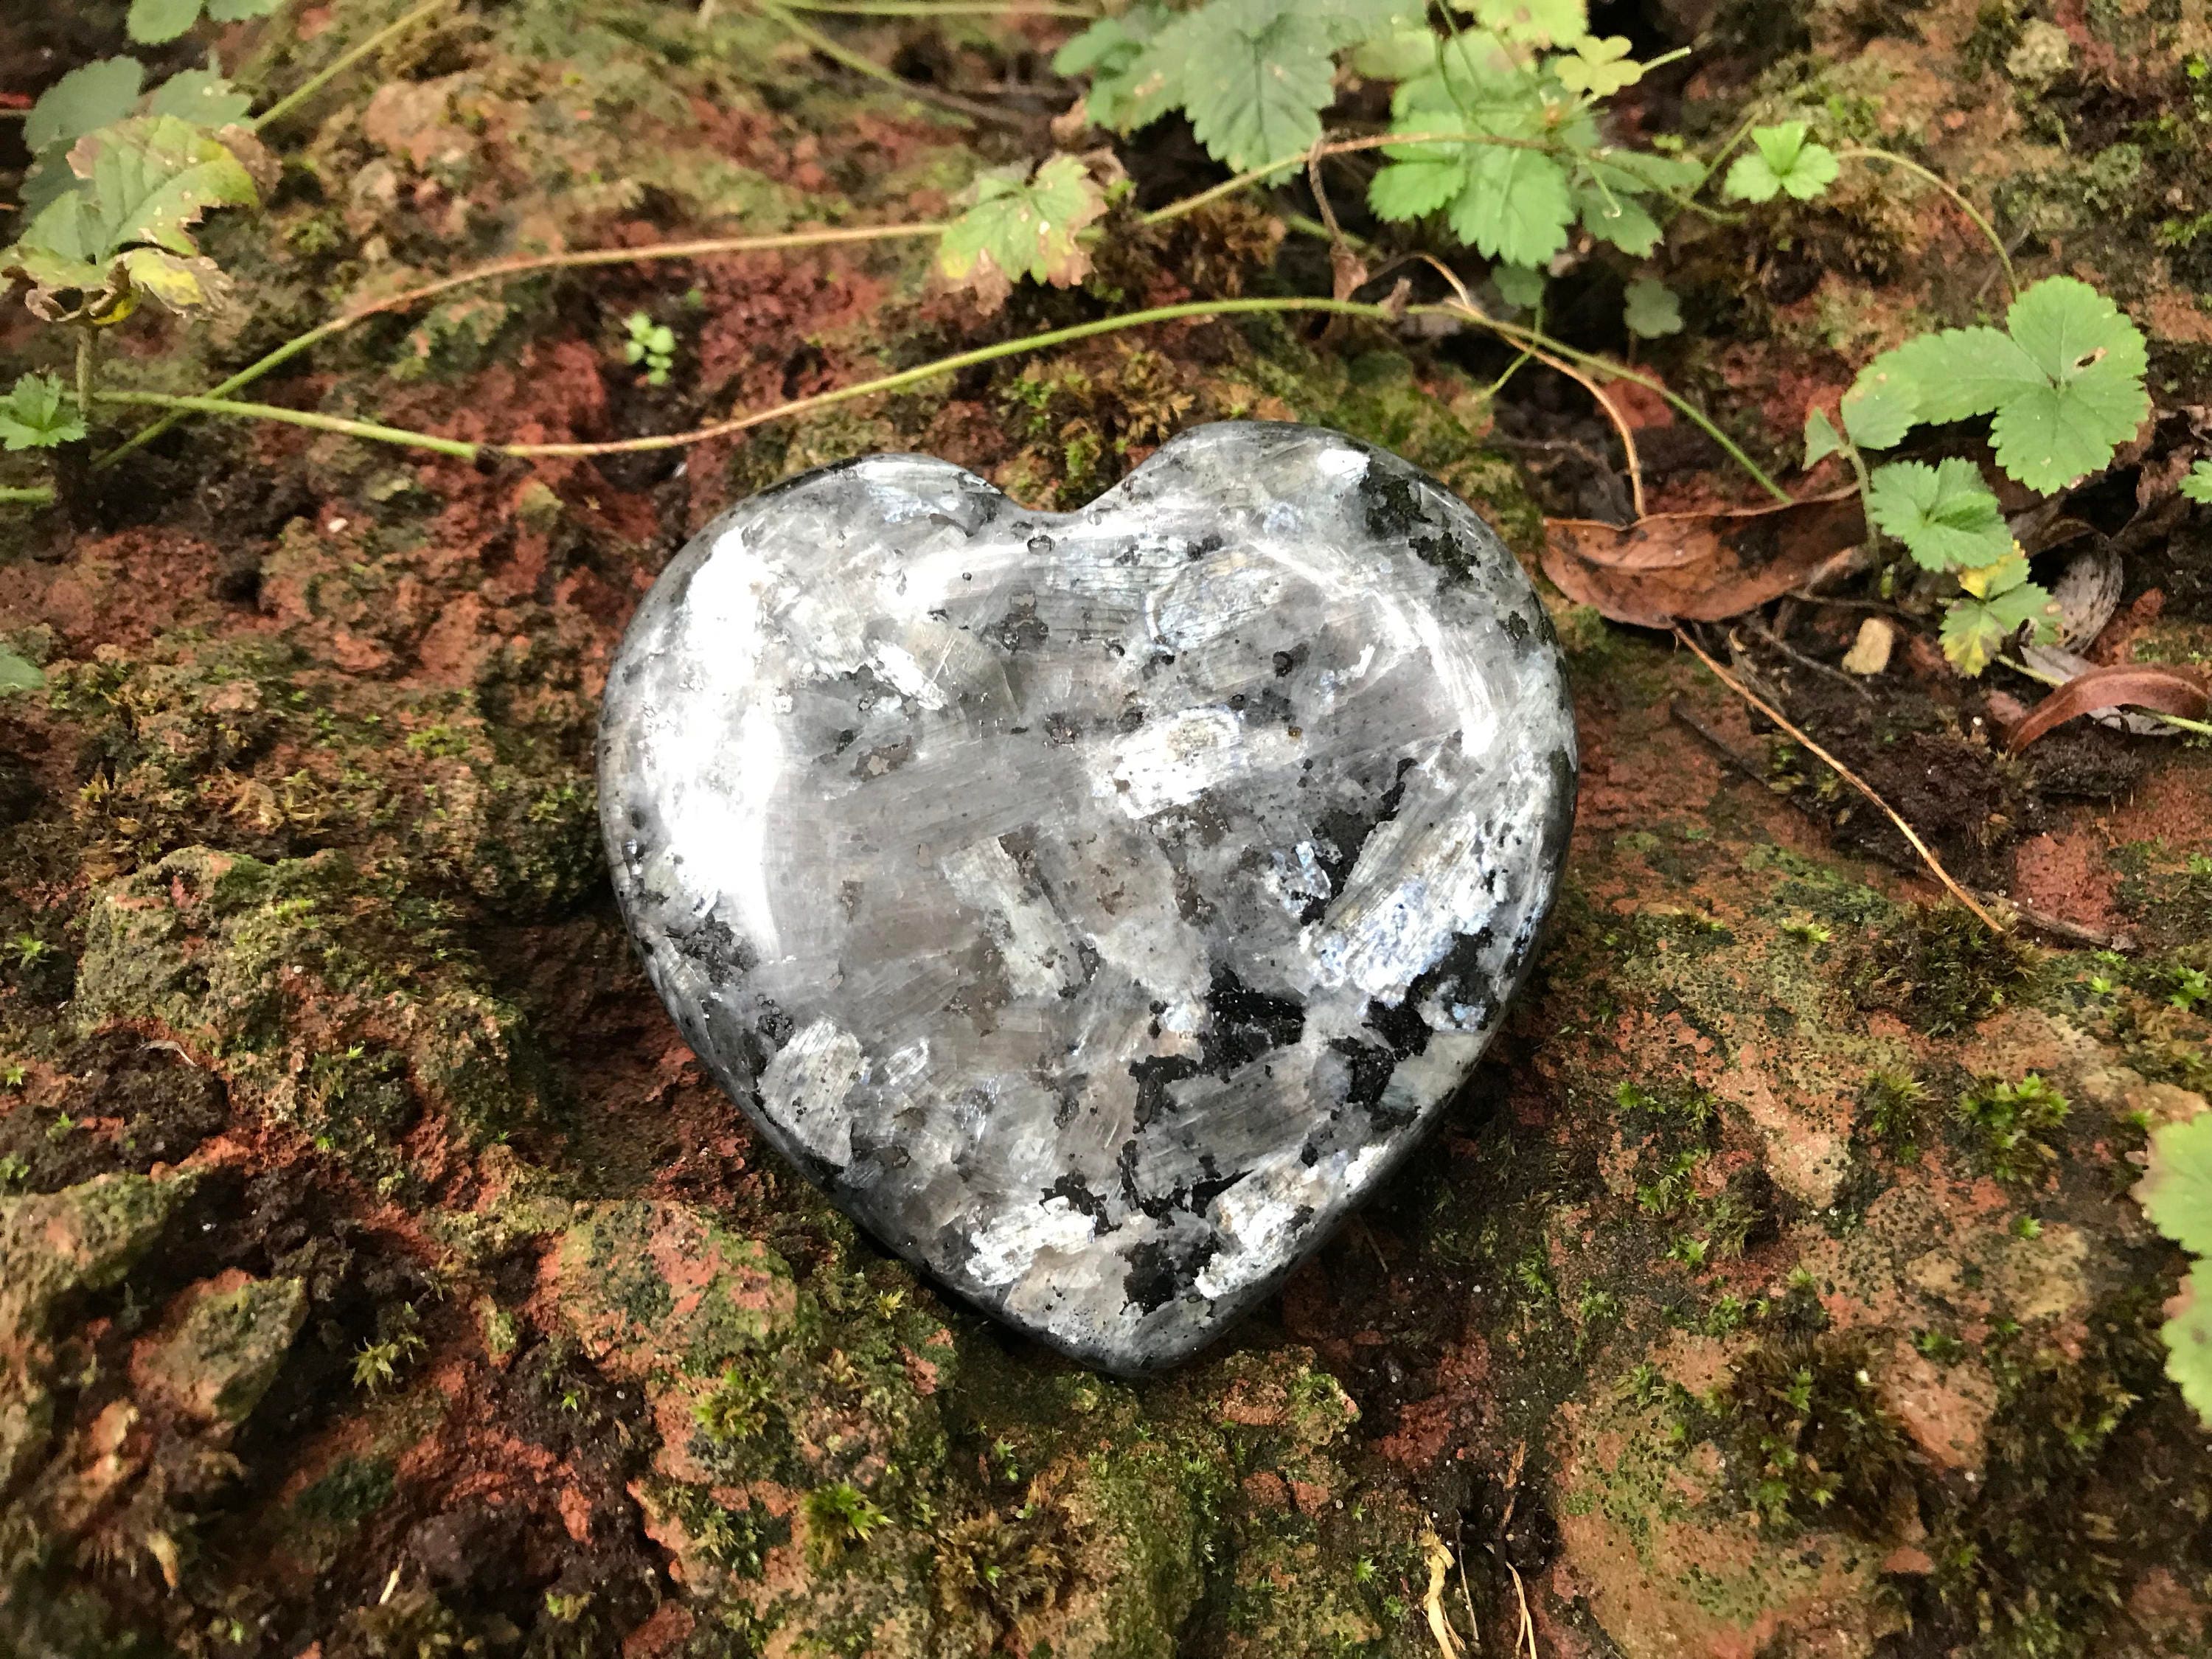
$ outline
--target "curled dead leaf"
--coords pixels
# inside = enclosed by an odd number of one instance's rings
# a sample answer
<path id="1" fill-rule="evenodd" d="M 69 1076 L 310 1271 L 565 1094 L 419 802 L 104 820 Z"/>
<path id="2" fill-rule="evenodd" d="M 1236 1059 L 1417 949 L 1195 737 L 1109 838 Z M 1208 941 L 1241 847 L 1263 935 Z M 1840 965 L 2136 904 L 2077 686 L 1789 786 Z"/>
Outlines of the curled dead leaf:
<path id="1" fill-rule="evenodd" d="M 1611 621 L 1662 628 L 1677 620 L 1717 621 L 1734 617 L 1805 585 L 1853 556 L 1867 536 L 1856 491 L 1846 490 L 1777 507 L 1720 514 L 1655 514 L 1625 527 L 1592 520 L 1548 520 L 1541 565 L 1547 577 L 1571 600 L 1593 605 Z"/>
<path id="2" fill-rule="evenodd" d="M 2044 698 L 2011 732 L 2008 749 L 2015 753 L 2063 723 L 2080 716 L 2104 712 L 2124 706 L 2142 708 L 2188 719 L 2202 718 L 2212 701 L 2203 684 L 2194 677 L 2172 668 L 2152 665 L 2119 665 L 2091 669 L 2074 678 Z"/>

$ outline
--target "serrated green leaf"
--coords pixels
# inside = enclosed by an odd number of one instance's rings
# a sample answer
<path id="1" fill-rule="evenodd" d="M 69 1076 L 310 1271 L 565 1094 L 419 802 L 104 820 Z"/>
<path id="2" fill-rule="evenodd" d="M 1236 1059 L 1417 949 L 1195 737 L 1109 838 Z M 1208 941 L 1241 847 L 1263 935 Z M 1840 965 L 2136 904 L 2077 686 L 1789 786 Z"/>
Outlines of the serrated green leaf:
<path id="1" fill-rule="evenodd" d="M 1431 71 L 1437 62 L 1438 37 L 1428 28 L 1400 28 L 1361 43 L 1351 60 L 1355 71 L 1370 79 L 1402 82 Z"/>
<path id="2" fill-rule="evenodd" d="M 1824 411 L 1815 408 L 1808 413 L 1804 425 L 1805 467 L 1808 470 L 1830 456 L 1843 453 L 1845 446 L 1843 438 Z"/>
<path id="3" fill-rule="evenodd" d="M 1822 194 L 1840 172 L 1840 162 L 1832 149 L 1809 139 L 1807 123 L 1792 121 L 1753 130 L 1753 149 L 1736 159 L 1723 182 L 1724 195 L 1762 204 L 1784 192 L 1798 200 L 1810 200 Z"/>
<path id="4" fill-rule="evenodd" d="M 1380 218 L 1395 222 L 1414 220 L 1441 209 L 1456 198 L 1468 185 L 1467 168 L 1459 154 L 1426 156 L 1389 163 L 1378 170 L 1370 185 L 1369 205 Z M 1425 149 L 1439 151 L 1444 147 L 1430 145 Z"/>
<path id="5" fill-rule="evenodd" d="M 210 207 L 255 204 L 258 194 L 238 156 L 204 130 L 171 116 L 147 116 L 117 123 L 82 137 L 70 152 L 70 167 L 87 185 L 50 204 L 31 221 L 15 246 L 0 252 L 0 270 L 20 270 L 33 284 L 27 302 L 36 313 L 52 320 L 75 315 L 59 296 L 72 291 L 82 295 L 77 308 L 101 321 L 117 320 L 125 310 L 134 272 L 151 283 L 148 291 L 167 303 L 207 304 L 218 290 L 208 278 L 213 266 L 200 264 L 188 229 Z M 175 257 L 170 261 L 122 259 L 130 249 L 149 245 Z"/>
<path id="6" fill-rule="evenodd" d="M 1182 27 L 1188 23 L 1188 14 L 1174 14 L 1157 4 L 1139 3 L 1119 17 L 1100 19 L 1062 47 L 1054 58 L 1054 71 L 1067 76 L 1089 72 L 1093 79 L 1085 100 L 1090 118 L 1103 126 L 1127 132 L 1146 125 L 1182 100 L 1182 59 L 1175 46 Z"/>
<path id="7" fill-rule="evenodd" d="M 1331 33 L 1324 20 L 1284 0 L 1213 0 L 1201 10 L 1191 14 L 1183 34 L 1183 102 L 1195 136 L 1214 158 L 1239 173 L 1309 149 L 1321 134 L 1320 113 L 1334 98 Z"/>
<path id="8" fill-rule="evenodd" d="M 2212 1255 L 2212 1112 L 2201 1112 L 2185 1120 L 2160 1126 L 2149 1138 L 2148 1171 L 2134 1189 L 2136 1198 L 2154 1226 L 2165 1237 L 2197 1256 Z"/>
<path id="9" fill-rule="evenodd" d="M 2212 460 L 2199 460 L 2194 464 L 2179 484 L 2179 492 L 2185 499 L 2200 503 L 2212 503 Z"/>
<path id="10" fill-rule="evenodd" d="M 1698 161 L 1644 151 L 1608 149 L 1589 158 L 1592 172 L 1604 179 L 1609 189 L 1636 191 L 1686 191 L 1694 189 L 1705 178 L 1705 168 Z"/>
<path id="11" fill-rule="evenodd" d="M 1510 41 L 1539 46 L 1561 45 L 1576 40 L 1588 32 L 1588 16 L 1584 0 L 1473 0 L 1472 6 L 1461 3 L 1461 9 L 1470 10 L 1480 26 Z"/>
<path id="12" fill-rule="evenodd" d="M 1625 322 L 1631 333 L 1647 338 L 1656 338 L 1679 332 L 1684 325 L 1678 295 L 1663 283 L 1651 278 L 1640 278 L 1627 284 L 1625 295 Z"/>
<path id="13" fill-rule="evenodd" d="M 2055 623 L 2051 614 L 2055 608 L 2049 593 L 2035 583 L 2024 580 L 1986 599 L 1966 597 L 1954 602 L 1947 611 L 1940 631 L 1943 655 L 1967 677 L 1978 677 L 2022 626 L 2033 622 L 2039 639 L 2055 635 Z"/>
<path id="14" fill-rule="evenodd" d="M 976 182 L 976 202 L 946 229 L 939 245 L 938 268 L 948 280 L 975 289 L 988 312 L 1002 304 L 1014 282 L 1027 277 L 1063 287 L 1079 281 L 1090 271 L 1090 255 L 1079 245 L 1078 234 L 1105 212 L 1104 194 L 1080 159 L 1060 154 L 1046 160 L 1027 180 L 1016 170 L 986 175 Z"/>
<path id="15" fill-rule="evenodd" d="M 2167 1351 L 2165 1371 L 2202 1422 L 2212 1426 L 2212 1264 L 2201 1261 L 2193 1267 L 2160 1334 Z"/>
<path id="16" fill-rule="evenodd" d="M 2109 299 L 2080 279 L 2061 276 L 2044 279 L 2021 293 L 2008 311 L 2008 325 L 2012 337 L 2052 384 L 2064 385 L 2107 371 L 2139 380 L 2148 369 L 2147 347 L 2139 329 Z"/>
<path id="17" fill-rule="evenodd" d="M 1541 151 L 1486 145 L 1472 147 L 1466 187 L 1449 211 L 1449 222 L 1456 234 L 1492 259 L 1532 267 L 1544 264 L 1565 246 L 1574 212 L 1565 171 Z"/>
<path id="18" fill-rule="evenodd" d="M 1887 449 L 1899 442 L 1915 422 L 1919 398 L 1917 384 L 1902 374 L 1890 354 L 1883 354 L 1863 369 L 1840 401 L 1839 414 L 1853 442 L 1863 449 Z"/>
<path id="19" fill-rule="evenodd" d="M 68 144 L 87 133 L 127 116 L 140 95 L 144 69 L 134 58 L 117 57 L 86 64 L 64 76 L 40 95 L 27 117 L 23 130 L 24 143 L 35 154 L 56 143 Z"/>
<path id="20" fill-rule="evenodd" d="M 1301 0 L 1296 8 L 1319 23 L 1338 46 L 1357 45 L 1421 23 L 1426 9 L 1421 0 Z"/>
<path id="21" fill-rule="evenodd" d="M 2151 407 L 2142 380 L 2148 363 L 2141 331 L 2106 297 L 2075 277 L 2046 278 L 2022 293 L 2011 306 L 2008 319 L 2013 342 L 2036 372 L 2038 383 L 2008 393 L 1996 409 L 1990 432 L 1999 465 L 2022 483 L 2047 494 L 2107 465 L 2116 448 L 2133 436 Z"/>
<path id="22" fill-rule="evenodd" d="M 126 33 L 132 40 L 145 44 L 160 44 L 180 37 L 198 21 L 202 9 L 201 0 L 133 0 L 126 18 Z"/>
<path id="23" fill-rule="evenodd" d="M 1918 388 L 1918 418 L 1936 424 L 1992 413 L 2007 398 L 2045 383 L 2031 359 L 2006 333 L 1990 327 L 1943 330 L 1914 337 L 1875 361 L 1892 363 Z"/>
<path id="24" fill-rule="evenodd" d="M 30 374 L 20 376 L 5 398 L 0 398 L 0 448 L 14 451 L 52 447 L 85 437 L 87 428 L 58 377 Z"/>
<path id="25" fill-rule="evenodd" d="M 194 70 L 179 72 L 155 89 L 147 104 L 147 114 L 173 116 L 214 131 L 242 120 L 251 110 L 252 99 L 212 70 Z"/>
<path id="26" fill-rule="evenodd" d="M 1951 458 L 1933 467 L 1919 462 L 1893 462 L 1873 471 L 1866 496 L 1869 515 L 1881 530 L 1903 542 L 1917 563 L 1929 570 L 1985 568 L 2011 554 L 2013 540 L 1996 500 L 1971 462 Z"/>

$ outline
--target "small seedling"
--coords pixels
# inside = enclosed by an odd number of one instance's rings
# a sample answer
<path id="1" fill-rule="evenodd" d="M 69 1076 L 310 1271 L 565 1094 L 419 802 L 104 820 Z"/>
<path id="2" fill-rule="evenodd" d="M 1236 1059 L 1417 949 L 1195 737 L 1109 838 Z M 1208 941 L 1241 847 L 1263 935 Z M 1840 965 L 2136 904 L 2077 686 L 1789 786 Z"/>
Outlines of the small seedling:
<path id="1" fill-rule="evenodd" d="M 2071 1109 L 2064 1095 L 2038 1073 L 2030 1073 L 2016 1085 L 1986 1079 L 1960 1097 L 1958 1115 L 1978 1136 L 1983 1161 L 1991 1175 L 2006 1182 L 2027 1182 L 2039 1179 L 2057 1160 L 2057 1152 L 2041 1137 L 2062 1126 Z"/>
<path id="2" fill-rule="evenodd" d="M 2191 1010 L 2209 994 L 2212 994 L 2212 977 L 2203 969 L 2185 967 L 2175 970 L 2175 988 L 2168 999 L 2172 1006 L 2185 1012 Z"/>
<path id="3" fill-rule="evenodd" d="M 668 383 L 672 368 L 677 342 L 673 331 L 668 325 L 655 323 L 647 313 L 641 311 L 631 313 L 625 325 L 627 337 L 623 349 L 624 361 L 633 365 L 642 364 L 645 368 L 647 383 L 656 387 Z"/>

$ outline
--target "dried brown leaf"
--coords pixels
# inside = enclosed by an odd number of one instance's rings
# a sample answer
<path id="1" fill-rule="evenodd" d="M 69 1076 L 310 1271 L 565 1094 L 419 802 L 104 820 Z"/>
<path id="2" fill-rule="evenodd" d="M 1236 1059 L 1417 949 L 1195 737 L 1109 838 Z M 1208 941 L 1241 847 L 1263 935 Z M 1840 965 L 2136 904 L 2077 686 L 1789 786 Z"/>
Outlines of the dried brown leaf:
<path id="1" fill-rule="evenodd" d="M 1655 514 L 1625 527 L 1592 520 L 1548 520 L 1542 565 L 1547 576 L 1571 599 L 1593 605 L 1612 621 L 1662 628 L 1677 620 L 1717 621 L 1734 617 L 1807 584 L 1865 542 L 1865 525 L 1856 491 L 1848 490 L 1773 507 L 1718 514 Z"/>
<path id="2" fill-rule="evenodd" d="M 2118 665 L 2093 669 L 2067 682 L 2040 702 L 2011 733 L 2008 748 L 2015 753 L 2061 724 L 2078 717 L 2124 706 L 2137 707 L 2190 719 L 2202 718 L 2212 701 L 2200 680 L 2177 669 L 2152 665 Z"/>

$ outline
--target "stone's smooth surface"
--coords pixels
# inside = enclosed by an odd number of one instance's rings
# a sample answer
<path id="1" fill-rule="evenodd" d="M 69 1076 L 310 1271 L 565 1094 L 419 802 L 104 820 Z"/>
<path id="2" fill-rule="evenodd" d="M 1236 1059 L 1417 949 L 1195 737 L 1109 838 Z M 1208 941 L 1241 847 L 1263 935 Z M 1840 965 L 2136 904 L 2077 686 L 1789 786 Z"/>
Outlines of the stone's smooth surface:
<path id="1" fill-rule="evenodd" d="M 960 468 L 924 457 L 879 456 L 804 475 L 732 510 L 678 556 L 635 617 L 611 676 L 602 725 L 601 808 L 618 894 L 651 976 L 694 1048 L 784 1152 L 884 1242 L 987 1310 L 1103 1369 L 1134 1373 L 1184 1358 L 1275 1285 L 1398 1162 L 1481 1051 L 1527 966 L 1568 842 L 1576 785 L 1573 723 L 1549 622 L 1511 555 L 1461 501 L 1399 459 L 1316 428 L 1230 422 L 1188 431 L 1081 512 L 1033 514 Z"/>

